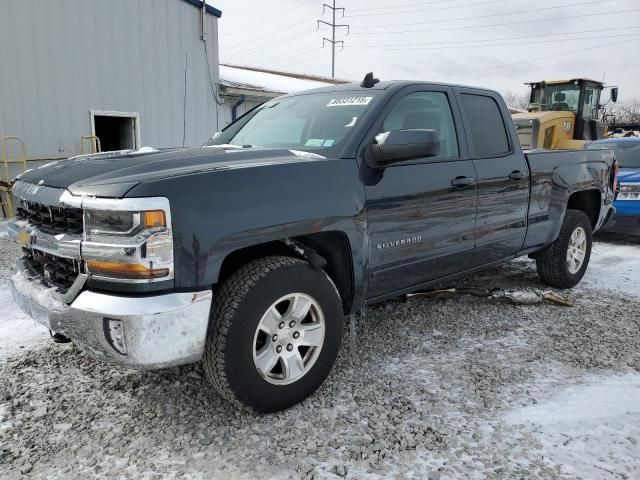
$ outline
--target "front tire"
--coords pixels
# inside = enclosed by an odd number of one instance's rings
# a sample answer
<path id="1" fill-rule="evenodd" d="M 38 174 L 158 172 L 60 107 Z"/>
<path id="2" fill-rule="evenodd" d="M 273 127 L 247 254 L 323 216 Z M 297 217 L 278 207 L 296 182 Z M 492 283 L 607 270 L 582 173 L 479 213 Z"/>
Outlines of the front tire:
<path id="1" fill-rule="evenodd" d="M 590 220 L 583 211 L 568 209 L 565 216 L 558 238 L 548 247 L 536 257 L 537 272 L 542 282 L 548 285 L 565 289 L 573 287 L 581 280 L 585 273 L 589 263 L 592 246 L 592 232 Z"/>
<path id="2" fill-rule="evenodd" d="M 343 314 L 341 300 L 333 283 L 323 270 L 316 269 L 301 259 L 283 256 L 271 256 L 254 261 L 240 268 L 229 277 L 215 296 L 203 361 L 206 376 L 221 396 L 236 405 L 245 405 L 261 412 L 273 412 L 293 406 L 313 393 L 323 382 L 331 370 L 339 351 L 343 327 Z"/>

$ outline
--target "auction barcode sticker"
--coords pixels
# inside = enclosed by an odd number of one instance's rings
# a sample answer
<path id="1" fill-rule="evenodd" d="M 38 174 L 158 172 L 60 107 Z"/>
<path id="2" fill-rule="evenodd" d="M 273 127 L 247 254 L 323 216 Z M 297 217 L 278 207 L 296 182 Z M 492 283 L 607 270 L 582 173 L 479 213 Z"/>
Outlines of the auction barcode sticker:
<path id="1" fill-rule="evenodd" d="M 369 96 L 357 96 L 353 97 L 349 97 L 337 98 L 331 99 L 327 105 L 327 107 L 340 106 L 356 106 L 365 105 L 369 104 L 373 97 Z"/>

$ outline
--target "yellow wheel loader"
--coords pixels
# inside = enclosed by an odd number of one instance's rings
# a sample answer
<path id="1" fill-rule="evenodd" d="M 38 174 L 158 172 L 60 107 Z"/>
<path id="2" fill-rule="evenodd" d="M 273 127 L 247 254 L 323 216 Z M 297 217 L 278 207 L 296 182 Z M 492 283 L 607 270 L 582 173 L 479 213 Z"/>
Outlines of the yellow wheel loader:
<path id="1" fill-rule="evenodd" d="M 606 137 L 606 127 L 599 115 L 603 108 L 599 101 L 604 86 L 603 82 L 581 78 L 577 79 L 553 81 L 544 81 L 528 83 L 530 87 L 530 98 L 528 112 L 512 114 L 521 145 L 525 149 L 582 149 L 585 143 Z M 611 87 L 610 101 L 616 102 L 618 91 L 617 87 Z"/>

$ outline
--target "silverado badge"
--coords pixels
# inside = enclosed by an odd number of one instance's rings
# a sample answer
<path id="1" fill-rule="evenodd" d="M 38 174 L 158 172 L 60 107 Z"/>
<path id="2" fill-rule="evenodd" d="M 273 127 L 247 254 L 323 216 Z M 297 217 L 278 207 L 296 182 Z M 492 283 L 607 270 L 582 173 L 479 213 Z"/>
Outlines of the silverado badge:
<path id="1" fill-rule="evenodd" d="M 384 249 L 403 246 L 414 244 L 422 241 L 422 235 L 417 236 L 409 237 L 393 241 L 378 243 L 380 244 L 376 244 L 376 248 L 381 250 Z"/>

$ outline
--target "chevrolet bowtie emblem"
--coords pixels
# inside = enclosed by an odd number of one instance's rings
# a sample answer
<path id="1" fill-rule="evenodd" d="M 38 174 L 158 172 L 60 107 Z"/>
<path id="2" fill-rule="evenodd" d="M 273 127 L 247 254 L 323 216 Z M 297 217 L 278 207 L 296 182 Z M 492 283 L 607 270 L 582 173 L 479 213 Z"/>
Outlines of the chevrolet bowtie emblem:
<path id="1" fill-rule="evenodd" d="M 25 230 L 21 230 L 18 235 L 18 240 L 21 246 L 29 246 L 31 237 L 30 233 Z"/>

